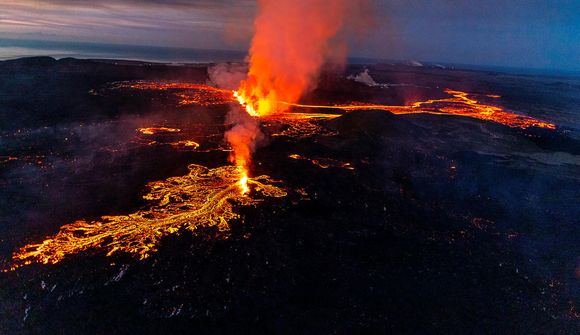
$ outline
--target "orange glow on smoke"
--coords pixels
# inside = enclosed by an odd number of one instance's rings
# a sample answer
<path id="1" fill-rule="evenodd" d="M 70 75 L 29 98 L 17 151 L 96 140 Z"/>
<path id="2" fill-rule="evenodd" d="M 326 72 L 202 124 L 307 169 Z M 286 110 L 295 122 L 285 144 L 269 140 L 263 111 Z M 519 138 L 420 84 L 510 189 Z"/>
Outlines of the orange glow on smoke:
<path id="1" fill-rule="evenodd" d="M 259 12 L 254 22 L 255 28 L 249 55 L 249 68 L 246 79 L 241 82 L 238 90 L 233 92 L 234 97 L 251 117 L 262 117 L 287 111 L 290 106 L 278 102 L 297 103 L 304 93 L 314 88 L 317 82 L 322 66 L 329 61 L 343 63 L 346 57 L 344 44 L 337 38 L 347 20 L 357 16 L 368 0 L 259 0 Z M 233 152 L 232 159 L 238 167 L 247 170 L 260 130 L 255 122 L 243 121 L 226 133 L 226 139 L 230 142 Z"/>
<path id="2" fill-rule="evenodd" d="M 242 98 L 240 101 L 250 115 L 262 116 L 287 110 L 288 106 L 278 104 L 279 100 L 295 104 L 303 94 L 313 88 L 316 83 L 322 66 L 329 61 L 340 63 L 344 62 L 346 55 L 344 44 L 337 37 L 349 19 L 355 18 L 367 4 L 367 0 L 259 0 L 260 10 L 254 23 L 255 29 L 250 51 L 250 66 L 246 80 L 242 81 L 236 95 Z"/>

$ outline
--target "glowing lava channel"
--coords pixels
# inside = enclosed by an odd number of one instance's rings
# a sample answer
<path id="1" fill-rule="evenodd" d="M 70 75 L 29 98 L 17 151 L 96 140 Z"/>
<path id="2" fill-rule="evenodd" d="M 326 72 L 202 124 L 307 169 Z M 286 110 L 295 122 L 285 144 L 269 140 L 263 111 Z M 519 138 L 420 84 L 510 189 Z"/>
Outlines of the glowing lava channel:
<path id="1" fill-rule="evenodd" d="M 444 91 L 452 96 L 450 98 L 436 99 L 417 102 L 407 106 L 355 103 L 348 105 L 313 105 L 282 102 L 277 103 L 298 108 L 327 109 L 350 111 L 359 110 L 381 110 L 388 111 L 394 114 L 421 114 L 419 113 L 461 116 L 500 123 L 510 127 L 525 129 L 531 127 L 535 127 L 551 129 L 557 129 L 555 124 L 507 111 L 498 106 L 486 104 L 476 100 L 477 94 L 473 94 L 454 90 L 447 89 Z M 500 98 L 496 95 L 486 95 L 490 98 Z"/>
<path id="2" fill-rule="evenodd" d="M 122 252 L 135 255 L 142 259 L 149 257 L 155 251 L 162 237 L 179 232 L 184 229 L 193 232 L 202 227 L 216 227 L 220 231 L 225 232 L 229 230 L 229 222 L 239 217 L 234 211 L 234 205 L 248 206 L 260 202 L 262 197 L 282 197 L 287 194 L 281 189 L 271 184 L 272 180 L 267 176 L 250 178 L 234 166 L 228 166 L 210 169 L 197 165 L 189 165 L 189 175 L 169 178 L 164 181 L 148 183 L 149 192 L 143 198 L 151 202 L 150 206 L 134 213 L 116 216 L 103 216 L 99 221 L 89 221 L 81 220 L 62 226 L 59 232 L 40 243 L 27 245 L 19 249 L 13 256 L 13 264 L 6 271 L 14 270 L 22 266 L 34 263 L 53 264 L 58 263 L 68 256 L 92 249 L 104 249 L 108 256 L 118 252 Z M 251 187 L 252 193 L 257 198 L 249 197 Z"/>
<path id="3" fill-rule="evenodd" d="M 261 114 L 245 99 L 240 91 L 225 90 L 202 84 L 182 83 L 157 83 L 140 82 L 134 83 L 126 82 L 121 84 L 117 84 L 116 88 L 146 89 L 157 90 L 176 90 L 176 95 L 182 99 L 181 104 L 195 103 L 200 105 L 238 103 L 244 108 L 250 116 L 273 120 L 287 121 L 294 123 L 300 120 L 330 118 L 338 117 L 338 114 L 286 112 L 289 108 L 298 109 L 325 109 L 341 111 L 368 110 L 383 110 L 398 114 L 417 114 L 421 113 L 462 116 L 500 123 L 512 127 L 522 128 L 537 127 L 551 129 L 556 129 L 555 124 L 512 112 L 504 109 L 500 106 L 487 104 L 478 100 L 481 97 L 492 99 L 499 99 L 500 95 L 488 94 L 478 94 L 446 89 L 445 92 L 451 96 L 449 98 L 435 99 L 414 102 L 409 105 L 390 105 L 372 104 L 357 102 L 341 105 L 320 105 L 293 103 L 284 101 L 268 101 L 268 109 L 272 111 L 267 114 Z M 180 131 L 179 130 L 159 128 L 142 128 L 137 131 L 147 134 L 162 132 Z M 219 99 L 215 97 L 219 94 Z M 255 102 L 259 104 L 263 102 Z"/>

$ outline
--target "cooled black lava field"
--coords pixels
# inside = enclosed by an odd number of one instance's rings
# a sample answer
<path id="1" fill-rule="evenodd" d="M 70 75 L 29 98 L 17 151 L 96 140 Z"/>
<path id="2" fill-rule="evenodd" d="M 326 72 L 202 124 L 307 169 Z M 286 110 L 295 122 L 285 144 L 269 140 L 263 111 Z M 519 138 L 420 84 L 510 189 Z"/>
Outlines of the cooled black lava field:
<path id="1" fill-rule="evenodd" d="M 97 247 L 66 255 L 57 264 L 26 264 L 11 270 L 15 256 L 23 246 L 42 242 L 77 220 L 98 220 L 103 216 L 127 215 L 148 207 L 147 184 L 186 174 L 191 163 L 212 169 L 228 165 L 229 148 L 224 138 L 232 103 L 184 103 L 180 89 L 146 89 L 142 83 L 208 83 L 208 65 L 169 65 L 119 61 L 31 58 L 0 62 L 0 259 L 4 272 L 0 273 L 0 334 L 328 334 L 389 333 L 434 334 L 574 334 L 580 332 L 580 79 L 400 65 L 349 65 L 344 73 L 326 73 L 318 88 L 305 97 L 304 104 L 345 104 L 353 101 L 398 106 L 418 101 L 449 98 L 448 89 L 491 97 L 490 102 L 510 112 L 554 124 L 557 128 L 521 127 L 465 116 L 421 113 L 399 114 L 383 110 L 332 111 L 341 116 L 308 120 L 305 125 L 264 120 L 261 125 L 264 137 L 254 154 L 251 176 L 267 175 L 287 195 L 261 198 L 250 206 L 231 203 L 236 214 L 227 231 L 212 226 L 166 234 L 145 260 L 123 251 L 111 254 Z M 376 83 L 352 80 L 366 69 Z M 311 108 L 299 112 L 318 113 L 325 111 Z"/>

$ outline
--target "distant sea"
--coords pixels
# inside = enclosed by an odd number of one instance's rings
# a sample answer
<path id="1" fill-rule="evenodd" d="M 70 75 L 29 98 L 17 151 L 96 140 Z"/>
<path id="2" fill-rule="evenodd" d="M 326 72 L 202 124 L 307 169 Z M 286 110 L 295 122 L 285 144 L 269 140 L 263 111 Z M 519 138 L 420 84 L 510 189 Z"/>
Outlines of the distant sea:
<path id="1" fill-rule="evenodd" d="M 49 56 L 57 59 L 71 57 L 85 59 L 116 59 L 133 60 L 168 63 L 203 63 L 214 62 L 243 61 L 247 52 L 237 51 L 160 47 L 150 46 L 144 46 L 71 42 L 39 41 L 29 40 L 0 39 L 0 60 L 4 60 L 35 56 Z"/>
<path id="2" fill-rule="evenodd" d="M 178 64 L 195 63 L 243 62 L 247 55 L 247 51 L 181 48 L 93 43 L 6 39 L 0 38 L 0 61 L 25 57 L 46 56 L 58 59 L 70 57 L 81 59 L 115 59 Z M 348 59 L 349 64 L 400 64 L 418 67 L 428 66 L 449 69 L 459 69 L 481 71 L 488 71 L 524 75 L 580 77 L 580 72 L 563 70 L 548 69 L 520 68 L 478 65 L 454 64 L 439 62 L 425 62 L 378 59 L 354 56 Z"/>

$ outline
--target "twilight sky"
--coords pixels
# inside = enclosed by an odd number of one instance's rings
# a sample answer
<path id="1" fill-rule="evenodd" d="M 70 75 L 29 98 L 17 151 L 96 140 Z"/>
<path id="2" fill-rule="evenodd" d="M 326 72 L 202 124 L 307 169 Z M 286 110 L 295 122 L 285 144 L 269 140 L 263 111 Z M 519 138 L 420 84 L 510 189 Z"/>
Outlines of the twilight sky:
<path id="1" fill-rule="evenodd" d="M 377 8 L 376 22 L 371 35 L 351 47 L 351 55 L 390 59 L 414 60 L 482 65 L 491 65 L 571 70 L 580 71 L 580 0 L 489 0 L 485 1 L 451 0 L 373 0 Z M 256 11 L 255 0 L 5 0 L 0 0 L 0 38 L 42 40 L 95 42 L 159 46 L 245 50 L 251 37 L 253 17 Z"/>

